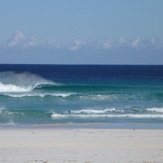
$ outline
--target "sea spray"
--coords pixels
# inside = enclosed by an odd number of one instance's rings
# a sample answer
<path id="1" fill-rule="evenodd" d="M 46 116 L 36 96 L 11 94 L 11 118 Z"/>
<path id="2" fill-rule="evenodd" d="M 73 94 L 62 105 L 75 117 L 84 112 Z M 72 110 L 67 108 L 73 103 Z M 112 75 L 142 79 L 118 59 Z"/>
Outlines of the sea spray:
<path id="1" fill-rule="evenodd" d="M 38 75 L 34 74 L 33 74 L 29 72 L 18 73 L 9 71 L 10 72 L 0 72 L 0 92 L 25 92 L 30 91 L 36 87 L 41 84 L 55 84 L 55 83 L 49 80 L 43 78 Z"/>

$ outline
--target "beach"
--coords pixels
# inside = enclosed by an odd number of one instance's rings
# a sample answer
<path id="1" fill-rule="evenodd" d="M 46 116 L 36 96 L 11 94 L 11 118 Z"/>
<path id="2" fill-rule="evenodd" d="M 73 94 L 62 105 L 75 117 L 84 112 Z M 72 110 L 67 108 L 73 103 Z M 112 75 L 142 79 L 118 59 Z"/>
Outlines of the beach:
<path id="1" fill-rule="evenodd" d="M 0 162 L 3 163 L 45 163 L 84 163 L 125 163 L 129 162 L 138 163 L 163 163 L 163 130 L 143 129 L 104 129 L 79 128 L 39 128 L 0 128 Z"/>

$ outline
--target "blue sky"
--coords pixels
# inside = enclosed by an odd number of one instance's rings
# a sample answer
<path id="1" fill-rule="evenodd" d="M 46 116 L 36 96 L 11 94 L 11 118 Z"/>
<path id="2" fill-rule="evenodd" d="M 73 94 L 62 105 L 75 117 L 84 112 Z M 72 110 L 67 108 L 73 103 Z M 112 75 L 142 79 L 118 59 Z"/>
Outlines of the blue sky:
<path id="1" fill-rule="evenodd" d="M 163 0 L 125 0 L 121 1 L 109 0 L 49 0 L 48 1 L 42 0 L 13 0 L 0 0 L 0 53 L 0 63 L 27 63 L 60 64 L 163 64 Z"/>

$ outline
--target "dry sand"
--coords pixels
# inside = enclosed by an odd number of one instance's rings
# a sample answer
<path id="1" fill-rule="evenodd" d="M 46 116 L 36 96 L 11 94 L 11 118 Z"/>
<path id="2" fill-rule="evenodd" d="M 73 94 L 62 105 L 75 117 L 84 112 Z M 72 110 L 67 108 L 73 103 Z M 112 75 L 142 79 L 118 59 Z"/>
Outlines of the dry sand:
<path id="1" fill-rule="evenodd" d="M 121 163 L 163 163 L 163 130 L 144 130 L 122 129 L 53 129 L 13 129 L 4 129 L 0 128 L 0 163 L 55 163 Z"/>

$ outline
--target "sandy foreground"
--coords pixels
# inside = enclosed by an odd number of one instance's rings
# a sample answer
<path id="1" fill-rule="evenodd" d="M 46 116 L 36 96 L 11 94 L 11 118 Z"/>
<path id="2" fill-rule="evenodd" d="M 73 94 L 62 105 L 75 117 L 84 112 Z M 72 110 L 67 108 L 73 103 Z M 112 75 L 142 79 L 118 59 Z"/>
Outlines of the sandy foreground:
<path id="1" fill-rule="evenodd" d="M 144 130 L 122 129 L 52 129 L 54 128 L 48 129 L 6 129 L 0 128 L 0 163 L 42 163 L 115 163 L 126 163 L 130 162 L 139 163 L 163 163 L 163 130 Z"/>

